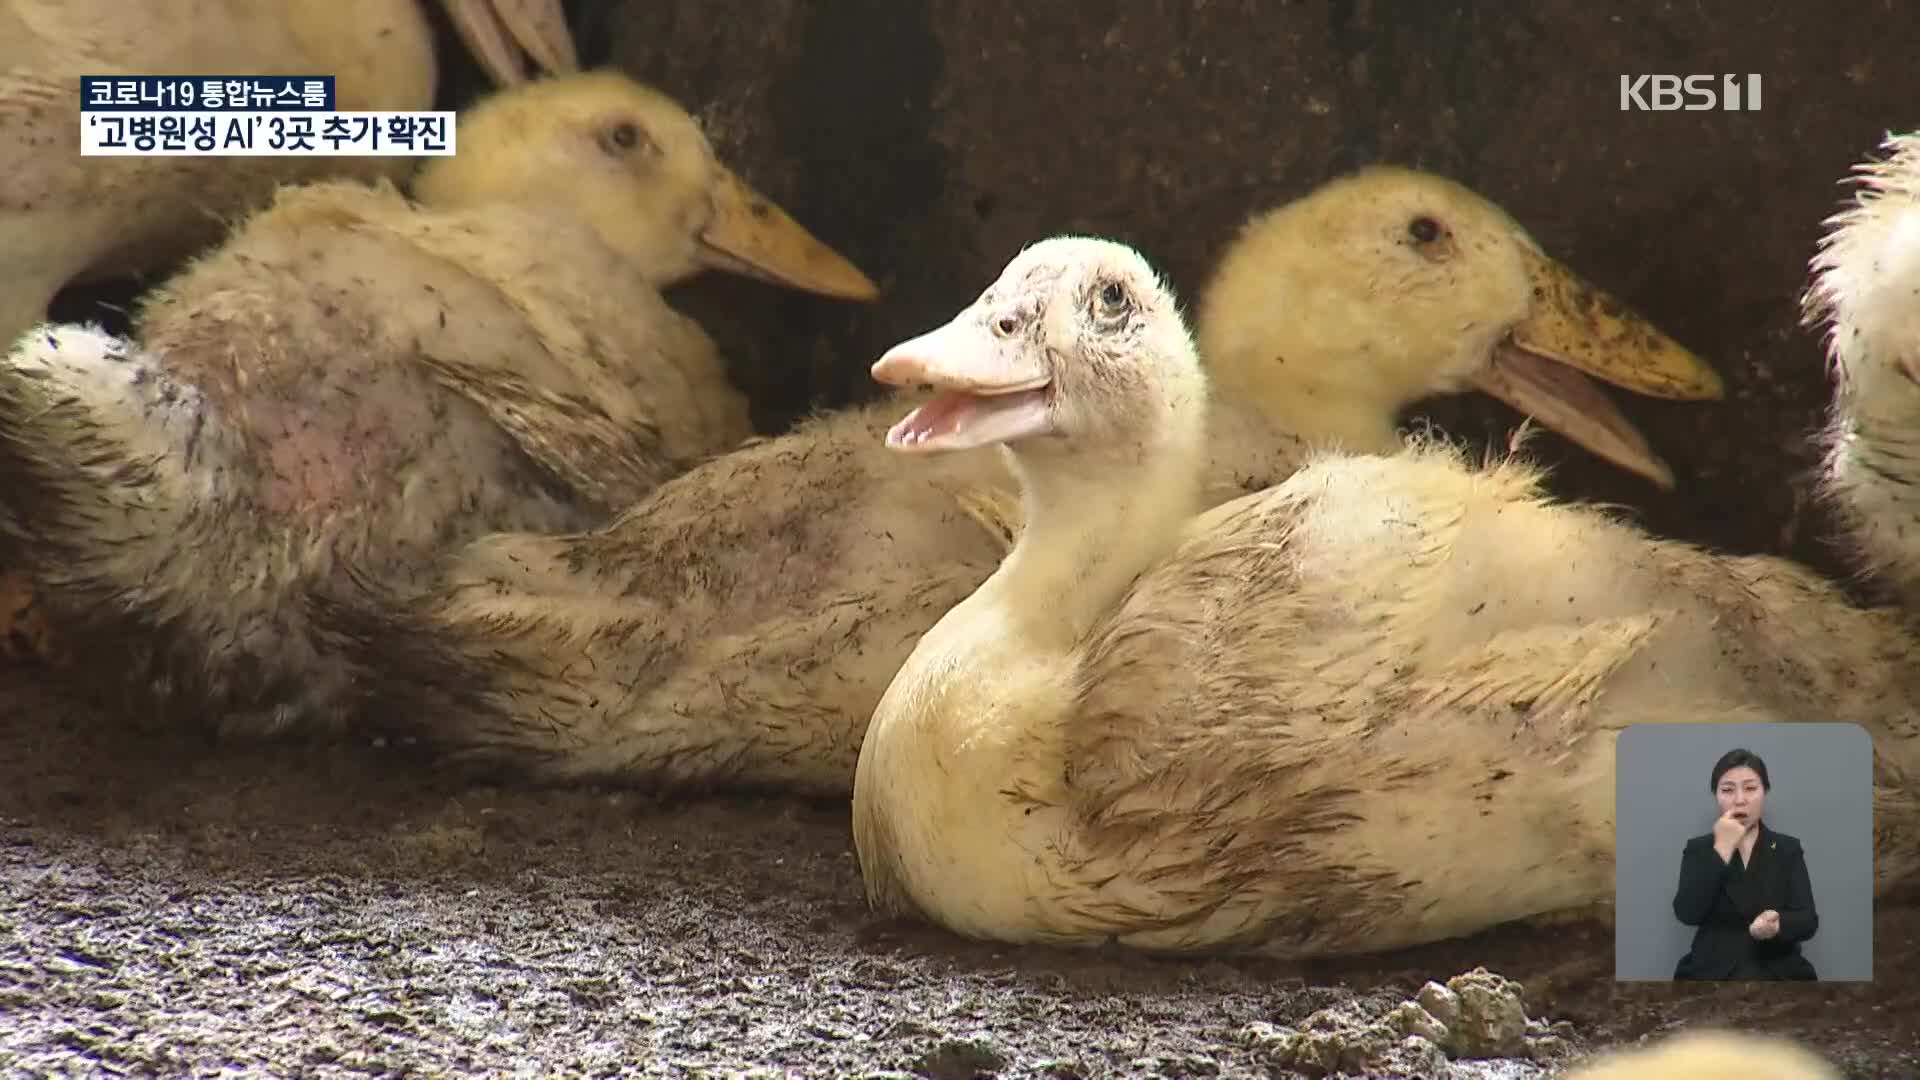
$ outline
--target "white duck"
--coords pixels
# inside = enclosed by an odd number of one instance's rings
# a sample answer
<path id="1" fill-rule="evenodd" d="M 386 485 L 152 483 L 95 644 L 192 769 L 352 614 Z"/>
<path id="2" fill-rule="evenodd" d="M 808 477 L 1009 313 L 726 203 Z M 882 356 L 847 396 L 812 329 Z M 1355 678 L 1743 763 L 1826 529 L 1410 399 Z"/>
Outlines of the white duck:
<path id="1" fill-rule="evenodd" d="M 852 825 L 869 897 L 883 912 L 917 913 L 964 935 L 1014 942 L 1121 943 L 1151 950 L 1333 953 L 1409 946 L 1606 899 L 1613 889 L 1613 739 L 1627 723 L 1819 718 L 1862 723 L 1876 740 L 1880 882 L 1899 880 L 1920 865 L 1911 779 L 1920 774 L 1920 668 L 1897 624 L 1848 606 L 1824 580 L 1779 560 L 1721 558 L 1647 537 L 1595 510 L 1548 505 L 1531 470 L 1513 462 L 1473 471 L 1447 451 L 1421 446 L 1393 456 L 1322 457 L 1277 486 L 1195 515 L 1207 436 L 1207 383 L 1171 293 L 1137 252 L 1106 241 L 1062 237 L 1021 252 L 979 299 L 944 326 L 891 349 L 873 368 L 879 381 L 942 391 L 888 432 L 888 447 L 919 456 L 1003 444 L 1025 490 L 1025 530 L 999 570 L 921 639 L 874 711 L 856 770 Z"/>
<path id="2" fill-rule="evenodd" d="M 884 450 L 880 437 L 905 406 L 897 399 L 813 419 L 794 432 L 718 458 L 674 479 L 605 528 L 581 536 L 497 535 L 467 546 L 434 593 L 332 613 L 362 672 L 361 689 L 397 723 L 465 756 L 553 777 L 607 777 L 690 785 L 766 785 L 840 797 L 848 794 L 866 720 L 919 635 L 995 570 L 1019 521 L 1018 488 L 994 452 L 950 456 L 916 468 Z M 1204 500 L 1215 503 L 1279 481 L 1301 461 L 1301 440 L 1383 453 L 1400 445 L 1396 413 L 1429 395 L 1478 389 L 1495 393 L 1625 466 L 1659 481 L 1668 470 L 1580 370 L 1648 391 L 1695 397 L 1717 394 L 1719 381 L 1700 360 L 1548 259 L 1508 215 L 1457 183 L 1401 169 L 1375 167 L 1258 216 L 1231 244 L 1208 289 L 1199 320 L 1220 394 Z"/>
<path id="3" fill-rule="evenodd" d="M 1890 136 L 1883 145 L 1885 157 L 1859 167 L 1861 185 L 1852 204 L 1828 220 L 1828 229 L 1812 262 L 1814 278 L 1804 301 L 1809 324 L 1824 324 L 1836 388 L 1824 441 L 1823 491 L 1836 504 L 1864 569 L 1891 585 L 1912 609 L 1920 609 L 1920 135 Z"/>

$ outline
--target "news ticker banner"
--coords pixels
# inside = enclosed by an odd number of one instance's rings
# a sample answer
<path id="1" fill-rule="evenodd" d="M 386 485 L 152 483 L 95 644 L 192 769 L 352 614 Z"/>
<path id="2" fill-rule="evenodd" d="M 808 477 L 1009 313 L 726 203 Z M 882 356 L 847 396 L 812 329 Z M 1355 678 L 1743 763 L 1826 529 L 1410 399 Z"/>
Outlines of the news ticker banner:
<path id="1" fill-rule="evenodd" d="M 452 156 L 456 150 L 454 113 L 434 111 L 337 111 L 334 76 L 85 76 L 81 78 L 81 156 Z"/>

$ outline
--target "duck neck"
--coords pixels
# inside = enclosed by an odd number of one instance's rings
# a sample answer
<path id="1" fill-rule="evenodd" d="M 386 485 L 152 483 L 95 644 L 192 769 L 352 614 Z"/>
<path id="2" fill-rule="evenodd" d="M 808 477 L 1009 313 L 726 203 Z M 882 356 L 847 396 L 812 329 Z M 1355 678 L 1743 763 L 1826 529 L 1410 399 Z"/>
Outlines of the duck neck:
<path id="1" fill-rule="evenodd" d="M 1880 327 L 1844 327 L 1853 333 L 1836 333 L 1837 364 L 1842 374 L 1835 390 L 1833 412 L 1850 433 L 1870 443 L 1874 449 L 1911 446 L 1911 418 L 1920 402 L 1920 385 L 1900 361 L 1913 353 L 1911 342 L 1920 338 L 1920 317 L 1909 326 L 1903 326 L 1891 333 Z M 1889 454 L 1889 460 L 1878 463 L 1904 482 L 1912 484 L 1920 467 L 1898 454 Z"/>
<path id="2" fill-rule="evenodd" d="M 1839 375 L 1823 440 L 1823 492 L 1836 503 L 1844 529 L 1865 571 L 1893 587 L 1908 613 L 1920 612 L 1920 437 L 1911 420 L 1920 413 L 1920 379 L 1904 360 L 1914 354 L 1913 342 L 1920 339 L 1920 315 L 1909 314 L 1901 297 L 1878 292 L 1861 301 L 1856 318 L 1835 325 L 1833 353 Z"/>
<path id="3" fill-rule="evenodd" d="M 1022 484 L 1026 524 L 1018 543 L 980 593 L 1010 613 L 1027 645 L 1068 648 L 1115 605 L 1138 575 L 1171 547 L 1199 505 L 1205 432 L 1197 424 L 1151 446 L 1131 447 L 1126 453 L 1055 455 L 1051 448 L 1041 454 L 1012 454 L 1012 465 Z"/>
<path id="4" fill-rule="evenodd" d="M 1403 444 L 1397 428 L 1401 404 L 1382 406 L 1378 388 L 1364 381 L 1374 365 L 1357 358 L 1351 362 L 1314 364 L 1292 373 L 1281 394 L 1268 387 L 1237 384 L 1231 375 L 1217 375 L 1214 394 L 1222 400 L 1250 402 L 1277 431 L 1289 433 L 1316 448 L 1333 448 L 1363 454 L 1395 452 Z"/>

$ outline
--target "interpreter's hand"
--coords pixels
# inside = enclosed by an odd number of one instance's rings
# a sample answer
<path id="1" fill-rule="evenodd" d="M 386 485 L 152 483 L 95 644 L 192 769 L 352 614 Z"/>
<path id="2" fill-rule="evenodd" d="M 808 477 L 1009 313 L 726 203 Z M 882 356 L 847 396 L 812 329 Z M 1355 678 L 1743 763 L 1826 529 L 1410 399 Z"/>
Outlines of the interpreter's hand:
<path id="1" fill-rule="evenodd" d="M 1778 935 L 1780 931 L 1780 918 L 1777 911 L 1769 909 L 1759 914 L 1750 925 L 1750 935 L 1757 940 L 1768 940 Z"/>
<path id="2" fill-rule="evenodd" d="M 1745 821 L 1729 813 L 1723 815 L 1715 821 L 1712 831 L 1714 847 L 1724 861 L 1730 861 L 1734 849 L 1747 829 Z"/>

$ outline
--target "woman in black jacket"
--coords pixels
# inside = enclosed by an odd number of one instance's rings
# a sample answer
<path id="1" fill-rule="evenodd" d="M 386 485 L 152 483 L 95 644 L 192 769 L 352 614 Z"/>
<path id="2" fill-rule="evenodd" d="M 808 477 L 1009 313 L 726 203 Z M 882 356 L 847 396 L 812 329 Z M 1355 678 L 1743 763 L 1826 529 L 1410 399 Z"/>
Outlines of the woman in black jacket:
<path id="1" fill-rule="evenodd" d="M 1712 785 L 1721 813 L 1709 834 L 1693 837 L 1685 845 L 1673 910 L 1682 923 L 1697 927 L 1690 951 L 1677 963 L 1675 980 L 1816 980 L 1815 970 L 1800 950 L 1800 944 L 1814 935 L 1819 922 L 1800 840 L 1766 827 L 1761 819 L 1770 783 L 1764 762 L 1749 750 L 1735 749 L 1722 756 L 1713 768 Z"/>

